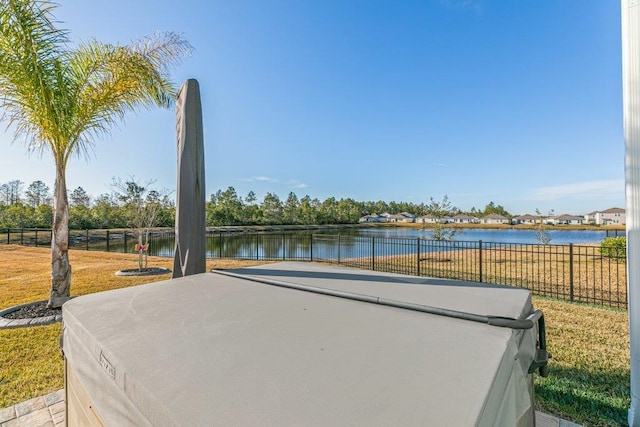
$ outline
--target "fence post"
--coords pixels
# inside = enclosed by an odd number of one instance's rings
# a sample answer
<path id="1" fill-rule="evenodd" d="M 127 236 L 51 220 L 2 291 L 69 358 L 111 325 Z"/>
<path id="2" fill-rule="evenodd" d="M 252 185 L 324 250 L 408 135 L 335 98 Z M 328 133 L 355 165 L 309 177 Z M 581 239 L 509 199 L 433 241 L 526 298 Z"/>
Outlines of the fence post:
<path id="1" fill-rule="evenodd" d="M 417 276 L 419 276 L 421 275 L 420 262 L 420 250 L 421 252 L 420 243 L 420 238 L 418 238 L 416 239 L 417 247 L 417 257 L 416 261 L 417 263 Z"/>
<path id="2" fill-rule="evenodd" d="M 222 258 L 223 246 L 222 237 L 222 233 L 220 230 L 219 235 L 219 258 Z"/>
<path id="3" fill-rule="evenodd" d="M 35 247 L 38 247 L 38 230 L 36 227 L 35 232 Z"/>
<path id="4" fill-rule="evenodd" d="M 10 244 L 10 230 L 11 229 L 7 228 L 7 244 Z"/>
<path id="5" fill-rule="evenodd" d="M 285 235 L 283 232 L 282 237 L 282 259 L 284 262 L 285 258 Z"/>
<path id="6" fill-rule="evenodd" d="M 375 237 L 372 237 L 372 247 L 371 251 L 372 255 L 372 270 L 375 271 Z"/>
<path id="7" fill-rule="evenodd" d="M 340 264 L 341 260 L 341 251 L 340 253 L 341 245 L 341 237 L 339 233 L 338 236 L 338 264 Z"/>
<path id="8" fill-rule="evenodd" d="M 86 250 L 89 251 L 89 231 L 87 228 L 86 233 Z"/>
<path id="9" fill-rule="evenodd" d="M 258 237 L 259 239 L 259 234 L 256 233 L 255 237 L 256 249 L 256 260 L 259 260 L 259 242 Z"/>
<path id="10" fill-rule="evenodd" d="M 21 228 L 20 231 L 21 232 L 20 237 L 21 235 L 20 239 L 20 243 L 23 247 L 24 243 L 24 228 Z"/>
<path id="11" fill-rule="evenodd" d="M 106 230 L 106 249 L 108 253 L 110 250 L 110 234 L 109 230 Z"/>
<path id="12" fill-rule="evenodd" d="M 483 282 L 483 253 L 482 240 L 479 240 L 478 245 L 479 243 L 479 282 Z"/>
<path id="13" fill-rule="evenodd" d="M 574 251 L 573 243 L 569 243 L 569 269 L 570 291 L 570 301 L 574 303 L 574 282 L 573 249 Z"/>
<path id="14" fill-rule="evenodd" d="M 313 234 L 310 234 L 310 261 L 313 261 Z"/>
<path id="15" fill-rule="evenodd" d="M 124 246 L 123 251 L 124 253 L 128 253 L 127 250 L 127 232 L 126 230 L 123 232 L 124 236 Z"/>

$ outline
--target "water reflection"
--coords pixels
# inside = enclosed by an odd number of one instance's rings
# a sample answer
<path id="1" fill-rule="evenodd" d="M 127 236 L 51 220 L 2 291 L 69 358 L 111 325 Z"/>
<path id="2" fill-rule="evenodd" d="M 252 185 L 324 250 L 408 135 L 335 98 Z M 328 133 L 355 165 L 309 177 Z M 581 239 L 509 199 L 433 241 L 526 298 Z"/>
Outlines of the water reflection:
<path id="1" fill-rule="evenodd" d="M 280 233 L 254 233 L 240 232 L 208 233 L 206 248 L 208 258 L 234 258 L 264 260 L 340 260 L 357 258 L 426 252 L 437 250 L 455 250 L 461 248 L 477 248 L 480 242 L 489 243 L 538 244 L 535 230 L 501 229 L 465 229 L 457 235 L 454 242 L 435 242 L 430 239 L 431 231 L 427 229 L 389 228 L 368 228 L 364 229 L 330 230 L 330 234 L 317 231 L 313 234 L 307 231 Z M 94 232 L 79 232 L 70 234 L 71 247 L 118 252 L 134 252 L 135 237 L 132 232 L 110 231 L 106 236 L 104 231 Z M 550 230 L 551 244 L 580 244 L 600 242 L 607 236 L 606 231 L 594 230 Z M 149 255 L 167 257 L 174 256 L 175 238 L 172 230 L 154 233 L 150 239 Z"/>

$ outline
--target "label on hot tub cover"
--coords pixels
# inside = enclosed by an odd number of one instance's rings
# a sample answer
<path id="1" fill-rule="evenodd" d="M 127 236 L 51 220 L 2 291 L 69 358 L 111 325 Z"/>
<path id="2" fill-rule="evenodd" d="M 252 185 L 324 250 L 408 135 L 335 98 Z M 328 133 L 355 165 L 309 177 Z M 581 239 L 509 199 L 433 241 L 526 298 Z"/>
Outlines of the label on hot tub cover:
<path id="1" fill-rule="evenodd" d="M 100 364 L 105 371 L 114 379 L 115 379 L 116 372 L 115 368 L 106 358 L 102 352 L 100 354 Z"/>

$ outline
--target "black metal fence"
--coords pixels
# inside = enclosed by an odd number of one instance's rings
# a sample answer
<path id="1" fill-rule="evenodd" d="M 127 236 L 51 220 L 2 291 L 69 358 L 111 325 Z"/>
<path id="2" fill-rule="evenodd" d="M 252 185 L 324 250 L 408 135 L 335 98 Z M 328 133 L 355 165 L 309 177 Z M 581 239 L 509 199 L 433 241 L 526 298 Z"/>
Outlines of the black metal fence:
<path id="1" fill-rule="evenodd" d="M 411 238 L 392 238 L 302 233 L 273 233 L 219 232 L 209 231 L 207 235 L 207 257 L 245 259 L 265 261 L 293 260 L 324 262 L 365 269 L 405 274 L 509 285 L 530 289 L 534 294 L 567 300 L 621 308 L 627 308 L 626 262 L 624 257 L 603 257 L 598 246 L 497 243 L 478 241 L 441 241 Z M 133 253 L 137 236 L 130 230 L 97 230 L 73 231 L 69 233 L 69 248 Z M 1 243 L 35 246 L 51 246 L 51 230 L 33 229 L 8 229 L 0 239 Z M 175 237 L 173 229 L 151 231 L 149 255 L 162 256 L 173 256 Z"/>

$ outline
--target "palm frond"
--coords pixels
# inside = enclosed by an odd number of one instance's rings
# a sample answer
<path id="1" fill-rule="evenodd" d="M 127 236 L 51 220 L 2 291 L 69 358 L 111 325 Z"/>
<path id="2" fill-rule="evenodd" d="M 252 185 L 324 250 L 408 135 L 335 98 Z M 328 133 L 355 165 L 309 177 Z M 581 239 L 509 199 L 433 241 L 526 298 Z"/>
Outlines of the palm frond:
<path id="1" fill-rule="evenodd" d="M 57 114 L 55 98 L 55 82 L 53 78 L 58 58 L 65 52 L 68 40 L 66 31 L 54 28 L 52 11 L 55 5 L 48 2 L 37 2 L 29 0 L 7 0 L 0 3 L 0 103 L 3 108 L 3 117 L 18 130 L 16 137 L 22 135 L 27 137 L 29 147 L 33 148 L 57 138 Z"/>
<path id="2" fill-rule="evenodd" d="M 170 107 L 175 99 L 175 88 L 170 79 L 170 71 L 192 52 L 192 47 L 181 35 L 171 32 L 157 33 L 126 46 L 112 45 L 93 41 L 83 44 L 75 50 L 69 50 L 67 31 L 55 28 L 53 14 L 54 4 L 46 1 L 26 0 L 5 0 L 0 3 L 0 98 L 1 118 L 16 130 L 15 137 L 24 136 L 30 152 L 50 149 L 57 163 L 63 167 L 72 154 L 87 154 L 96 138 L 108 134 L 110 129 L 124 118 L 126 113 L 140 107 Z"/>
<path id="3" fill-rule="evenodd" d="M 77 118 L 75 128 L 71 130 L 70 136 L 79 151 L 85 151 L 87 146 L 97 137 L 105 133 L 124 118 L 127 112 L 134 110 L 140 106 L 150 107 L 154 106 L 167 107 L 171 106 L 174 100 L 176 90 L 169 78 L 170 65 L 177 65 L 191 50 L 191 46 L 175 33 L 158 33 L 157 38 L 147 37 L 144 43 L 139 43 L 129 46 L 117 46 L 91 41 L 80 46 L 70 57 L 69 64 L 74 74 L 73 80 L 76 84 L 74 94 L 77 106 Z"/>

